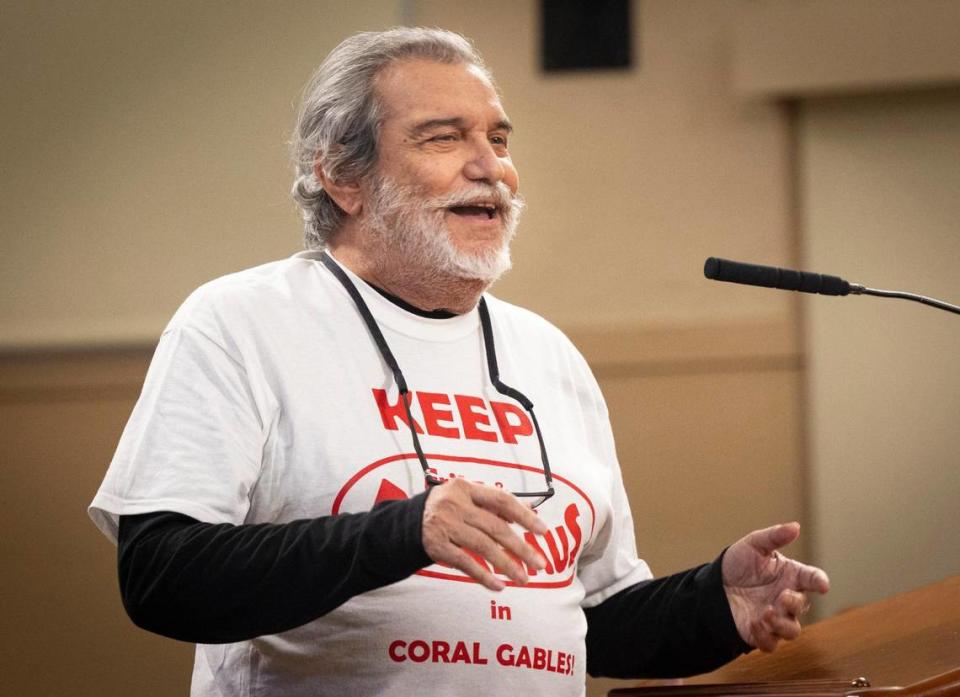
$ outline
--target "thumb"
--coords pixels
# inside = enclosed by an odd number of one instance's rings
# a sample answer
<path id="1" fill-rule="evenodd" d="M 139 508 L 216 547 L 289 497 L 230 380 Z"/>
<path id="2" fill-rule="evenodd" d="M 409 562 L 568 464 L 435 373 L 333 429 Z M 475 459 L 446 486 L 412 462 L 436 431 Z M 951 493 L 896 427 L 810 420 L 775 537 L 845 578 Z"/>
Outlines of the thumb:
<path id="1" fill-rule="evenodd" d="M 745 541 L 762 554 L 766 556 L 796 540 L 800 533 L 800 524 L 795 522 L 776 525 L 747 534 Z"/>

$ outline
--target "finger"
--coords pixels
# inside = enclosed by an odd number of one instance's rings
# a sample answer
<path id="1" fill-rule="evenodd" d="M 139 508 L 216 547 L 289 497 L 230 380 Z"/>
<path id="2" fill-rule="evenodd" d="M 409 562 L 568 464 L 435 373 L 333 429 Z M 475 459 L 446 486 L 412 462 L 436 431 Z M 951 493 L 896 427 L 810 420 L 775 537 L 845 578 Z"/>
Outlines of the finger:
<path id="1" fill-rule="evenodd" d="M 797 574 L 796 589 L 802 591 L 814 591 L 823 594 L 828 592 L 830 588 L 829 576 L 820 568 L 800 563 L 801 562 L 794 562 L 797 566 Z"/>
<path id="2" fill-rule="evenodd" d="M 508 522 L 515 522 L 531 532 L 541 534 L 547 532 L 547 526 L 530 508 L 520 502 L 518 498 L 507 492 L 491 487 L 480 485 L 474 485 L 470 491 L 471 497 L 474 504 L 491 512 Z"/>
<path id="3" fill-rule="evenodd" d="M 435 557 L 435 561 L 440 561 L 463 572 L 492 591 L 501 591 L 505 586 L 504 582 L 497 577 L 463 550 L 452 544 L 448 544 L 440 554 Z"/>
<path id="4" fill-rule="evenodd" d="M 763 623 L 769 634 L 773 637 L 789 640 L 797 639 L 801 632 L 801 626 L 799 621 L 794 617 L 776 613 L 773 609 L 769 609 L 763 616 Z"/>
<path id="5" fill-rule="evenodd" d="M 466 516 L 466 522 L 484 533 L 515 556 L 520 558 L 530 566 L 541 570 L 546 567 L 546 561 L 541 554 L 514 532 L 507 522 L 491 513 L 482 509 L 478 509 Z"/>
<path id="6" fill-rule="evenodd" d="M 746 542 L 766 556 L 796 540 L 800 532 L 800 525 L 796 522 L 792 522 L 773 526 L 752 532 L 744 538 Z"/>
<path id="7" fill-rule="evenodd" d="M 473 503 L 473 491 L 483 487 L 457 479 L 433 489 L 425 507 L 422 529 L 424 548 L 432 559 L 446 563 L 451 560 L 448 545 L 465 548 L 469 557 L 471 552 L 477 556 L 472 560 L 483 567 L 485 559 L 493 564 L 495 571 L 501 571 L 518 584 L 525 584 L 528 580 L 525 568 L 521 565 L 521 557 L 532 568 L 545 568 L 546 562 L 534 547 L 527 544 L 512 530 L 507 522 Z M 490 535 L 483 530 L 494 534 L 512 552 L 512 556 Z M 472 577 L 478 574 L 471 563 Z M 503 494 L 508 498 L 514 498 L 509 494 Z"/>
<path id="8" fill-rule="evenodd" d="M 763 618 L 752 621 L 750 627 L 755 646 L 763 652 L 771 652 L 775 650 L 778 642 L 778 639 L 772 633 Z"/>
<path id="9" fill-rule="evenodd" d="M 776 610 L 782 614 L 798 618 L 803 616 L 810 608 L 809 598 L 803 593 L 787 589 L 781 592 L 776 601 L 775 606 Z"/>
<path id="10" fill-rule="evenodd" d="M 450 540 L 461 547 L 471 550 L 487 561 L 491 563 L 495 569 L 499 569 L 514 581 L 520 584 L 524 584 L 529 580 L 524 568 L 510 557 L 503 548 L 487 535 L 476 528 L 465 526 L 454 531 Z"/>

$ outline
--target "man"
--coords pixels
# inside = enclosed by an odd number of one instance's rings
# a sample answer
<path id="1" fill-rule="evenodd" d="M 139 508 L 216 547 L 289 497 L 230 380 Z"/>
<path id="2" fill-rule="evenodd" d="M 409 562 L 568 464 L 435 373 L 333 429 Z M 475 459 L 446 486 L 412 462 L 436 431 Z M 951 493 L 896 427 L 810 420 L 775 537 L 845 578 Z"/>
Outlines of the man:
<path id="1" fill-rule="evenodd" d="M 521 206 L 508 146 L 511 126 L 482 60 L 461 36 L 438 30 L 400 29 L 351 37 L 330 54 L 308 87 L 294 143 L 298 177 L 293 194 L 304 211 L 308 252 L 207 283 L 186 301 L 163 334 L 139 400 L 90 515 L 118 545 L 123 602 L 135 623 L 151 631 L 197 643 L 193 695 L 500 694 L 582 695 L 585 675 L 672 676 L 708 670 L 753 647 L 768 650 L 798 634 L 809 591 L 826 592 L 826 575 L 776 552 L 799 535 L 796 523 L 754 532 L 733 545 L 713 563 L 656 581 L 638 556 L 603 399 L 583 359 L 560 332 L 534 315 L 483 293 L 510 266 L 509 245 Z"/>

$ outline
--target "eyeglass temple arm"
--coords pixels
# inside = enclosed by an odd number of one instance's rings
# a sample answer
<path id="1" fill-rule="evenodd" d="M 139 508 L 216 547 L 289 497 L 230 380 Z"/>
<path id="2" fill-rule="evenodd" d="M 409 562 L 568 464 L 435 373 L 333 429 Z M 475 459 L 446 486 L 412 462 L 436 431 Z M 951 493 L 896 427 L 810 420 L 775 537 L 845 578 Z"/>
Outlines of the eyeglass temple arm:
<path id="1" fill-rule="evenodd" d="M 534 405 L 530 399 L 518 390 L 507 385 L 500 380 L 499 370 L 493 338 L 493 332 L 489 312 L 487 308 L 485 298 L 481 297 L 478 307 L 479 314 L 482 325 L 485 351 L 489 375 L 492 383 L 499 392 L 514 399 L 521 404 L 530 415 L 538 438 L 547 486 L 552 492 L 552 475 L 540 427 L 533 409 Z"/>
<path id="2" fill-rule="evenodd" d="M 440 484 L 439 480 L 428 472 L 426 461 L 416 430 L 417 426 L 413 419 L 409 403 L 409 392 L 407 384 L 398 363 L 370 311 L 357 289 L 342 269 L 331 259 L 327 253 L 323 252 L 321 256 L 322 263 L 332 272 L 349 294 L 360 314 L 377 347 L 388 366 L 398 387 L 400 400 L 402 401 L 410 429 L 415 450 L 427 481 L 432 484 Z"/>

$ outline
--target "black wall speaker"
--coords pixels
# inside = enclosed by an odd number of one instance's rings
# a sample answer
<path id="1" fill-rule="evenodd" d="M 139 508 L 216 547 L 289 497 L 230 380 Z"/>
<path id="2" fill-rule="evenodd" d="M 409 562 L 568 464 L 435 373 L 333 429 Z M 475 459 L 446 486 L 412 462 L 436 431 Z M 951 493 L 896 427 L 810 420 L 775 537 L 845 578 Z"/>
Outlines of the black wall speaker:
<path id="1" fill-rule="evenodd" d="M 598 69 L 625 68 L 631 67 L 631 0 L 540 0 L 542 65 L 546 72 Z"/>

